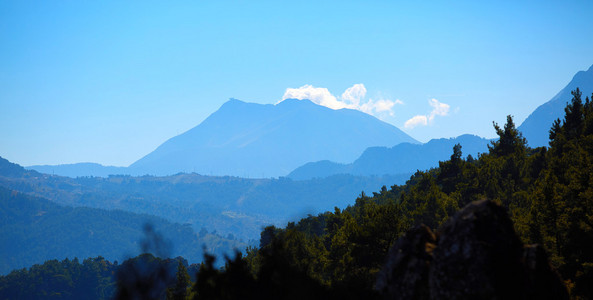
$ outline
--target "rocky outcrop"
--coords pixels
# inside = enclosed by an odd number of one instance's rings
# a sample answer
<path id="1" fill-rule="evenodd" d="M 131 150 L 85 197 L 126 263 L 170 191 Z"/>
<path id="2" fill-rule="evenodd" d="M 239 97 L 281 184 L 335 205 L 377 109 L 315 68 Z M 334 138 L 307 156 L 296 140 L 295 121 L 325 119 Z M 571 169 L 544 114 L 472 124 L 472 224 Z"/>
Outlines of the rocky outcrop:
<path id="1" fill-rule="evenodd" d="M 471 203 L 461 210 L 440 228 L 436 240 L 428 227 L 422 225 L 410 231 L 393 245 L 386 264 L 378 277 L 376 287 L 388 299 L 568 299 L 567 291 L 557 274 L 549 265 L 547 257 L 542 247 L 536 245 L 524 246 L 514 231 L 513 225 L 504 208 L 492 202 L 484 200 Z"/>
<path id="2" fill-rule="evenodd" d="M 516 298 L 522 286 L 523 268 L 521 261 L 523 248 L 521 242 L 514 231 L 513 225 L 503 208 L 489 201 L 482 201 L 469 204 L 451 219 L 442 226 L 438 240 L 438 245 L 433 254 L 433 262 L 430 269 L 430 290 L 432 299 L 488 299 L 492 298 L 509 299 Z"/>

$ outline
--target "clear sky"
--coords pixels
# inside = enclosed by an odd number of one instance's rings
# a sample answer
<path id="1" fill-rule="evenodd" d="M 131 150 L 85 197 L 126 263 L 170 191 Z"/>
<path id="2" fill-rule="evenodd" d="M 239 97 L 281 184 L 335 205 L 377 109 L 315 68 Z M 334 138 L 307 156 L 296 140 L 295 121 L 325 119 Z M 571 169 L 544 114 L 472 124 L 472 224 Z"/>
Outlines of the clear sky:
<path id="1" fill-rule="evenodd" d="M 0 156 L 22 165 L 94 162 L 110 165 L 126 166 L 153 150 L 164 141 L 197 125 L 230 98 L 259 103 L 276 103 L 286 97 L 309 95 L 326 104 L 359 109 L 370 113 L 400 128 L 420 141 L 469 133 L 493 137 L 492 121 L 503 123 L 507 114 L 514 115 L 518 125 L 538 106 L 550 99 L 580 70 L 587 70 L 593 63 L 593 1 L 257 1 L 218 1 L 0 1 Z"/>

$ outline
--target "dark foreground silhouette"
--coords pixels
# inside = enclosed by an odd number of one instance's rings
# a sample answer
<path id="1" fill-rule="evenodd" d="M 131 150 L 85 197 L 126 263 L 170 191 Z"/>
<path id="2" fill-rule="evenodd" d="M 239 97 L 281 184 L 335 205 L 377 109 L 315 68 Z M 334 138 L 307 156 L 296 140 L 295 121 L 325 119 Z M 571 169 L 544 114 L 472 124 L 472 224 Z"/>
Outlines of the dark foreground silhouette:
<path id="1" fill-rule="evenodd" d="M 415 228 L 407 233 L 394 244 L 389 253 L 388 260 L 377 280 L 377 288 L 389 299 L 568 299 L 568 293 L 557 273 L 551 269 L 545 252 L 540 245 L 523 245 L 513 229 L 513 225 L 504 208 L 490 201 L 483 200 L 469 204 L 441 227 L 437 235 L 424 225 Z"/>

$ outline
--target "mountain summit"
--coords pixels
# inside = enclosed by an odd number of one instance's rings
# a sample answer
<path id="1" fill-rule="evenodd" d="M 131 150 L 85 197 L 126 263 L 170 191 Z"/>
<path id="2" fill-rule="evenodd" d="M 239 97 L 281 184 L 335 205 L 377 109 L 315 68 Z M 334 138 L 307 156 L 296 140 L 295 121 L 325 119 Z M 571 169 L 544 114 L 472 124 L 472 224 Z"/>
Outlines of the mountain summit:
<path id="1" fill-rule="evenodd" d="M 129 168 L 133 173 L 140 174 L 165 175 L 181 172 L 195 172 L 210 175 L 228 175 L 246 177 L 271 177 L 284 176 L 297 167 L 310 161 L 329 160 L 340 162 L 349 162 L 354 160 L 369 146 L 392 146 L 403 142 L 414 143 L 418 142 L 394 126 L 381 121 L 374 117 L 356 110 L 346 109 L 335 110 L 315 104 L 308 100 L 287 99 L 275 105 L 248 103 L 232 98 L 197 126 L 178 136 L 171 138 L 149 154 L 132 164 Z"/>
<path id="2" fill-rule="evenodd" d="M 575 75 L 565 88 L 564 88 L 549 101 L 543 104 L 536 109 L 518 128 L 521 131 L 531 147 L 548 146 L 549 136 L 549 130 L 556 119 L 562 119 L 564 115 L 564 109 L 566 105 L 572 98 L 571 92 L 578 87 L 583 95 L 583 101 L 586 96 L 590 97 L 593 92 L 593 65 L 586 71 L 578 71 Z"/>

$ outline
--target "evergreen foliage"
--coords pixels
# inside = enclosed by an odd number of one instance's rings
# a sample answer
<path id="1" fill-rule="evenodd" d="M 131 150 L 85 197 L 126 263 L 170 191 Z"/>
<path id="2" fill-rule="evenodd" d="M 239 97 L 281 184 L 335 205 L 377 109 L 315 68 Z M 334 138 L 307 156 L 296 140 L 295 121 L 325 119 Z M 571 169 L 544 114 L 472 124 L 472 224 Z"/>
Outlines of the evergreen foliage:
<path id="1" fill-rule="evenodd" d="M 169 288 L 167 292 L 167 300 L 185 300 L 188 294 L 188 289 L 191 284 L 190 277 L 184 264 L 180 261 L 177 268 L 176 279 L 175 285 L 173 288 Z"/>
<path id="2" fill-rule="evenodd" d="M 115 280 L 113 275 L 118 267 L 117 262 L 112 263 L 100 257 L 86 259 L 81 263 L 76 257 L 72 260 L 66 259 L 62 261 L 50 260 L 41 265 L 35 265 L 28 269 L 16 270 L 5 276 L 0 276 L 0 299 L 45 299 L 49 298 L 56 299 L 108 299 L 112 297 L 115 290 Z"/>
<path id="3" fill-rule="evenodd" d="M 145 299 L 177 299 L 186 299 L 191 282 L 188 271 L 194 274 L 199 270 L 197 265 L 188 266 L 186 260 L 180 257 L 173 259 L 163 259 L 156 257 L 151 254 L 146 253 L 124 261 L 120 266 L 117 261 L 111 262 L 100 256 L 95 258 L 87 258 L 81 262 L 77 259 L 49 260 L 40 265 L 36 264 L 27 269 L 15 270 L 5 276 L 0 276 L 0 299 Z"/>

